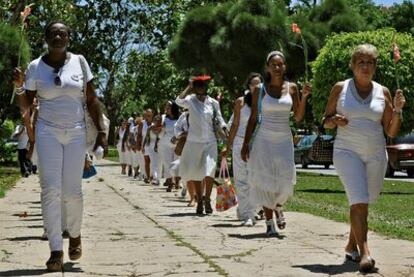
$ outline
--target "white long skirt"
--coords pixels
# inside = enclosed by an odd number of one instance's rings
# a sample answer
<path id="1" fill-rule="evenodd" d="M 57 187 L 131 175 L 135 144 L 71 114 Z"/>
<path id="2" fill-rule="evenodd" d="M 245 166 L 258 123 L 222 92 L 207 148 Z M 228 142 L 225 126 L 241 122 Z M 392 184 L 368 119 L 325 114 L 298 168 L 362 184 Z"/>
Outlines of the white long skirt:
<path id="1" fill-rule="evenodd" d="M 177 157 L 176 156 L 174 152 L 174 145 L 172 144 L 168 141 L 166 142 L 160 141 L 158 149 L 158 174 L 161 178 L 163 172 L 164 178 L 168 178 L 172 177 L 170 173 L 170 169 L 171 165 Z"/>
<path id="2" fill-rule="evenodd" d="M 272 209 L 275 209 L 277 204 L 283 205 L 293 193 L 294 187 L 296 183 L 296 173 L 294 161 L 294 153 L 292 137 L 291 133 L 279 133 L 271 141 L 258 136 L 254 139 L 248 162 L 248 184 L 252 186 L 251 195 L 251 199 L 252 203 Z"/>
<path id="3" fill-rule="evenodd" d="M 127 156 L 126 149 L 123 153 L 122 151 L 122 147 L 121 145 L 117 145 L 117 149 L 119 158 L 119 162 L 122 164 L 127 164 Z"/>
<path id="4" fill-rule="evenodd" d="M 183 149 L 180 159 L 179 174 L 183 179 L 191 181 L 202 181 L 206 177 L 210 177 L 214 178 L 215 176 L 216 167 L 218 151 L 217 150 L 217 142 L 208 142 L 198 143 L 200 142 L 187 141 Z"/>
<path id="5" fill-rule="evenodd" d="M 232 148 L 233 166 L 234 184 L 235 182 L 237 196 L 238 200 L 238 212 L 241 220 L 254 219 L 256 205 L 253 204 L 250 198 L 251 191 L 251 187 L 248 182 L 248 174 L 247 163 L 241 159 L 241 149 L 243 144 L 244 138 L 240 137 L 235 137 Z"/>

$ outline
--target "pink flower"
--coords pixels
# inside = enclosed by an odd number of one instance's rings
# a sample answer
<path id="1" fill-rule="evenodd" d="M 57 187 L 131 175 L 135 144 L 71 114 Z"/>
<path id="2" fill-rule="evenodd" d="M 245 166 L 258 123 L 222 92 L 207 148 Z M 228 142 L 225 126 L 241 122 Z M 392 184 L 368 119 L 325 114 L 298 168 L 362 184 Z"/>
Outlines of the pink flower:
<path id="1" fill-rule="evenodd" d="M 395 43 L 393 43 L 393 56 L 394 62 L 396 65 L 401 58 L 399 48 L 397 44 Z"/>

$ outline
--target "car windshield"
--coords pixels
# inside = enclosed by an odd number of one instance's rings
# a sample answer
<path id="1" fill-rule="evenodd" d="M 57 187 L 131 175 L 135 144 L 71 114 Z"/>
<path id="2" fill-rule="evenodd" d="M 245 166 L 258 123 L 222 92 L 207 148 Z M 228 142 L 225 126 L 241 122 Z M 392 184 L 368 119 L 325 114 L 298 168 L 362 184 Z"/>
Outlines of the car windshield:
<path id="1" fill-rule="evenodd" d="M 414 133 L 411 133 L 407 135 L 402 137 L 398 137 L 394 139 L 394 144 L 414 144 Z"/>

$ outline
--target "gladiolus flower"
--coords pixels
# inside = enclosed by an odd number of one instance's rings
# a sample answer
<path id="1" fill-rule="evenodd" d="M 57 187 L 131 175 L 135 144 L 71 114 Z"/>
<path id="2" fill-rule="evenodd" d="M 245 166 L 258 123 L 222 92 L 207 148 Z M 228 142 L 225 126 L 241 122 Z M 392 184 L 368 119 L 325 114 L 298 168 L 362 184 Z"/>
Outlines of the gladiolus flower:
<path id="1" fill-rule="evenodd" d="M 297 34 L 301 34 L 301 30 L 296 23 L 292 23 L 291 26 L 292 32 L 296 33 Z"/>
<path id="2" fill-rule="evenodd" d="M 395 42 L 393 45 L 393 57 L 395 65 L 397 62 L 398 64 L 398 62 L 401 58 L 399 48 L 397 44 Z"/>

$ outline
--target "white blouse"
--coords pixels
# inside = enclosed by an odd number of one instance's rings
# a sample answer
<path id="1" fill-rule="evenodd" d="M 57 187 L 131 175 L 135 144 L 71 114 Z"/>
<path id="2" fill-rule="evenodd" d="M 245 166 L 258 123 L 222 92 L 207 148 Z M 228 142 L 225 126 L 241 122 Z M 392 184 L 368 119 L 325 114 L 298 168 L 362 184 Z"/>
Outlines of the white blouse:
<path id="1" fill-rule="evenodd" d="M 191 94 L 182 99 L 177 96 L 176 103 L 183 108 L 187 108 L 189 112 L 189 127 L 187 141 L 199 142 L 200 143 L 212 142 L 216 141 L 213 126 L 213 115 L 215 109 L 216 117 L 220 122 L 222 128 L 227 126 L 223 119 L 218 101 L 208 96 L 206 98 L 204 102 L 200 101 L 196 96 L 197 95 Z"/>

